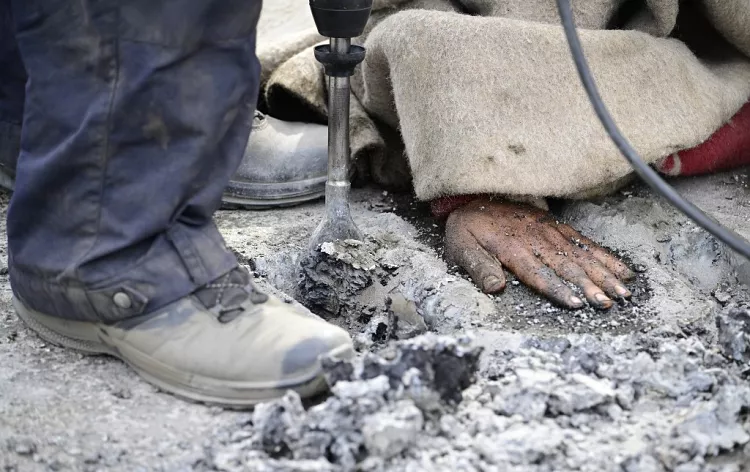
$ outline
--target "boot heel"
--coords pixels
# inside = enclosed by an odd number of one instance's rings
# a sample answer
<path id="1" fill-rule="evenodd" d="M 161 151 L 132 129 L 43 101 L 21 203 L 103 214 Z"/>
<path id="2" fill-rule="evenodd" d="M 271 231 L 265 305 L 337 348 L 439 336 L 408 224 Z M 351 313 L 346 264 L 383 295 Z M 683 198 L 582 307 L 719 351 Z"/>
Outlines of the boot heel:
<path id="1" fill-rule="evenodd" d="M 105 344 L 87 339 L 81 339 L 70 337 L 52 329 L 39 320 L 40 317 L 51 318 L 44 315 L 38 314 L 34 311 L 24 306 L 25 305 L 14 297 L 13 304 L 17 314 L 27 327 L 36 333 L 42 339 L 57 346 L 72 349 L 85 354 L 111 354 L 110 350 Z M 63 324 L 66 320 L 60 320 Z"/>

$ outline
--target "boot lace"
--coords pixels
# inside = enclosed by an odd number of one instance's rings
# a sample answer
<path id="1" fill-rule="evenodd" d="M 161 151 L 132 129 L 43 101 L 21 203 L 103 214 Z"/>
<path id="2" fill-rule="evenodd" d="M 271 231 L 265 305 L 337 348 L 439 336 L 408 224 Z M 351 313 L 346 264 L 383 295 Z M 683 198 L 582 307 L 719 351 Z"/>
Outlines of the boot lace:
<path id="1" fill-rule="evenodd" d="M 210 310 L 216 313 L 220 322 L 227 323 L 235 319 L 247 310 L 248 305 L 258 305 L 264 303 L 268 300 L 268 295 L 259 290 L 252 281 L 248 272 L 244 268 L 238 267 L 208 284 L 195 291 L 195 296 Z"/>

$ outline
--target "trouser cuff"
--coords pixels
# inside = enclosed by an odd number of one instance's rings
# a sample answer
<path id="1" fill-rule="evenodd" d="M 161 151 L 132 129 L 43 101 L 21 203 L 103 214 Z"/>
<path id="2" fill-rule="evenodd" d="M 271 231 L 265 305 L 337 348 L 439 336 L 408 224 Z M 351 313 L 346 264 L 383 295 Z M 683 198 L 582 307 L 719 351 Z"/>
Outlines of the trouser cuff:
<path id="1" fill-rule="evenodd" d="M 156 238 L 149 251 L 134 266 L 115 278 L 94 284 L 84 284 L 71 275 L 54 276 L 32 269 L 18 266 L 9 261 L 10 280 L 14 295 L 31 308 L 44 314 L 78 321 L 115 322 L 151 312 L 190 294 L 200 287 L 220 277 L 237 266 L 237 261 L 233 254 L 227 249 L 223 239 L 213 224 L 199 228 L 177 223 L 163 235 Z"/>

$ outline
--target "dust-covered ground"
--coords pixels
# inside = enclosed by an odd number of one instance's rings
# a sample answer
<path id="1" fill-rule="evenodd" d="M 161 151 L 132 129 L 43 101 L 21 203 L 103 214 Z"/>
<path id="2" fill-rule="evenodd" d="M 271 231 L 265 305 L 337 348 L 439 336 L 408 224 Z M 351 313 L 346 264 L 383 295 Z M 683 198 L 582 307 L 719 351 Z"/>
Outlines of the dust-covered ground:
<path id="1" fill-rule="evenodd" d="M 619 252 L 639 273 L 634 298 L 605 313 L 591 309 L 568 311 L 554 307 L 519 284 L 511 283 L 502 295 L 489 297 L 479 292 L 461 271 L 442 260 L 442 226 L 409 197 L 366 188 L 353 192 L 355 220 L 368 236 L 367 241 L 327 245 L 315 259 L 306 258 L 307 242 L 322 213 L 322 203 L 265 212 L 221 211 L 218 222 L 230 246 L 264 284 L 299 299 L 316 313 L 350 329 L 361 355 L 353 365 L 327 365 L 333 394 L 304 405 L 293 395 L 243 414 L 176 400 L 141 381 L 120 362 L 104 357 L 85 357 L 44 343 L 23 327 L 11 311 L 7 269 L 0 269 L 0 466 L 7 470 L 445 471 L 574 471 L 750 471 L 750 368 L 750 315 L 742 309 L 750 299 L 743 282 L 750 281 L 749 266 L 637 184 L 605 200 L 558 205 L 554 212 L 588 236 Z M 677 182 L 679 190 L 723 223 L 750 237 L 750 195 L 746 171 Z M 0 254 L 5 266 L 4 226 Z M 2 196 L 3 222 L 8 197 Z"/>

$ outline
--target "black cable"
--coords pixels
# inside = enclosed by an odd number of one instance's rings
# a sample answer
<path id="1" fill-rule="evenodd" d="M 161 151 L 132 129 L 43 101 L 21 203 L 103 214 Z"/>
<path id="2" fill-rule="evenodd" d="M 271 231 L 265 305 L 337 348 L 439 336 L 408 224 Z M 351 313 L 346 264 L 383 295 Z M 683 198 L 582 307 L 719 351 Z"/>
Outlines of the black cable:
<path id="1" fill-rule="evenodd" d="M 746 258 L 750 259 L 750 243 L 733 231 L 723 226 L 704 213 L 697 207 L 685 199 L 659 176 L 649 165 L 645 163 L 626 139 L 621 133 L 602 101 L 583 52 L 576 30 L 569 0 L 557 0 L 557 4 L 567 40 L 581 80 L 591 103 L 599 119 L 609 135 L 620 151 L 629 162 L 638 175 L 653 189 L 675 207 L 701 227 Z"/>

